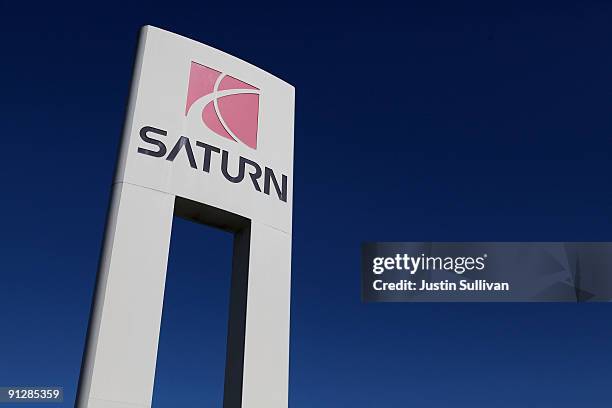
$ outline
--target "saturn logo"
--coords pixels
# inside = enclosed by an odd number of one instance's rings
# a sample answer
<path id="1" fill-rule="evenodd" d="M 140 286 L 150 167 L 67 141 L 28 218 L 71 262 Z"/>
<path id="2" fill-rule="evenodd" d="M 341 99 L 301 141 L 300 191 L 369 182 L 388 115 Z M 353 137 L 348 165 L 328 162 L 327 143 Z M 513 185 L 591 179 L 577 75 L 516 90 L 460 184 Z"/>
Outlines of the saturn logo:
<path id="1" fill-rule="evenodd" d="M 189 114 L 200 114 L 204 125 L 218 135 L 249 147 L 253 149 L 257 149 L 257 140 L 259 105 L 259 89 L 245 82 L 195 62 L 191 62 L 186 104 L 185 111 L 185 117 Z"/>

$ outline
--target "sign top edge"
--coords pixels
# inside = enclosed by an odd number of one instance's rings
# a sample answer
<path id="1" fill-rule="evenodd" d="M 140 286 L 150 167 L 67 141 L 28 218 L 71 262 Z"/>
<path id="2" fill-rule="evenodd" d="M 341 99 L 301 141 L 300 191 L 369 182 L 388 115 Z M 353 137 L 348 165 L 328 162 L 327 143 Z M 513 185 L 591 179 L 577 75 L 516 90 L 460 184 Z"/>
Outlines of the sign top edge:
<path id="1" fill-rule="evenodd" d="M 222 54 L 243 64 L 246 64 L 253 69 L 257 70 L 266 75 L 269 76 L 291 88 L 294 93 L 296 88 L 288 82 L 264 70 L 249 62 L 228 53 L 196 40 L 158 27 L 151 25 L 143 25 L 140 30 L 141 35 L 145 35 L 149 32 L 157 32 L 165 35 L 172 36 L 183 41 L 189 41 L 195 45 L 208 48 Z"/>

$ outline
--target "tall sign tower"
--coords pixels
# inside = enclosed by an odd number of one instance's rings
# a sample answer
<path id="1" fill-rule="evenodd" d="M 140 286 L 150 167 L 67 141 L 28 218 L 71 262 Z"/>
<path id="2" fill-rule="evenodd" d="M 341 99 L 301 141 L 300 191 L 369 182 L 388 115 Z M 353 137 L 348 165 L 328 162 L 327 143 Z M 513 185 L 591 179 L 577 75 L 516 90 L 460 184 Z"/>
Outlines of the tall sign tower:
<path id="1" fill-rule="evenodd" d="M 116 174 L 114 181 L 77 399 L 77 407 L 100 408 L 130 408 L 151 406 L 172 222 L 174 215 L 234 232 L 234 238 L 224 398 L 224 408 L 287 408 L 292 207 L 294 87 L 239 59 L 197 42 L 148 25 L 141 31 Z M 205 271 L 207 266 L 204 258 L 197 267 Z"/>

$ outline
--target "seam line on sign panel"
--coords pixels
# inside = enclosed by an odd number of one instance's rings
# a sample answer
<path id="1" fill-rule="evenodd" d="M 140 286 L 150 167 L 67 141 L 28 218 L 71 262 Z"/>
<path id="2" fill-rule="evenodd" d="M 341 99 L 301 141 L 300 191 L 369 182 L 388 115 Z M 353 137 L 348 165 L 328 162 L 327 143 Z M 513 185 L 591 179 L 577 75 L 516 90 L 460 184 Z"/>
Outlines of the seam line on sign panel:
<path id="1" fill-rule="evenodd" d="M 274 226 L 264 222 L 259 221 L 255 221 L 251 220 L 251 222 L 253 222 L 264 225 L 270 228 L 287 235 L 291 235 L 291 234 Z"/>
<path id="2" fill-rule="evenodd" d="M 143 188 L 162 193 L 168 195 L 177 197 L 181 197 L 174 194 L 169 193 L 162 190 L 144 186 L 137 184 L 125 181 L 117 181 L 112 183 L 113 186 L 117 184 L 127 184 L 129 185 Z M 287 235 L 291 235 L 291 233 L 283 230 L 275 226 L 265 222 L 259 221 L 253 221 L 251 218 L 251 222 L 256 222 L 259 224 L 261 224 L 278 231 Z"/>
<path id="3" fill-rule="evenodd" d="M 139 184 L 129 182 L 125 181 L 116 181 L 118 182 L 114 182 L 113 185 L 118 184 L 125 184 L 129 185 L 143 188 L 162 193 L 168 195 L 175 196 L 175 194 L 172 194 L 165 191 L 149 187 L 143 186 Z"/>

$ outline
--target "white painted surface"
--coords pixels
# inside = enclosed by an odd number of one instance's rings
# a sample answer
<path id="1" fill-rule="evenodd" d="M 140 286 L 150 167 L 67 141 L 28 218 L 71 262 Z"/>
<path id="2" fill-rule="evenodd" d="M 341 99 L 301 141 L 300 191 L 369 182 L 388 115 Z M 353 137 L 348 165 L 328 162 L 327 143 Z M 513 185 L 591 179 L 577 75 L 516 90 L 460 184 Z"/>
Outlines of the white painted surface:
<path id="1" fill-rule="evenodd" d="M 96 406 L 110 406 L 103 403 L 112 401 L 129 405 L 150 406 L 155 369 L 169 246 L 173 215 L 174 196 L 150 189 L 118 182 L 114 187 L 112 208 L 109 216 L 102 263 L 99 272 L 96 301 L 88 342 L 85 376 L 88 384 L 80 393 L 80 406 L 89 406 L 88 401 L 97 401 Z"/>
<path id="2" fill-rule="evenodd" d="M 291 237 L 286 233 L 263 224 L 254 222 L 251 227 L 251 252 L 250 257 L 246 333 L 245 340 L 243 408 L 274 407 L 287 407 L 288 394 L 289 346 L 290 273 L 278 273 L 282 271 L 289 271 L 291 266 Z"/>

